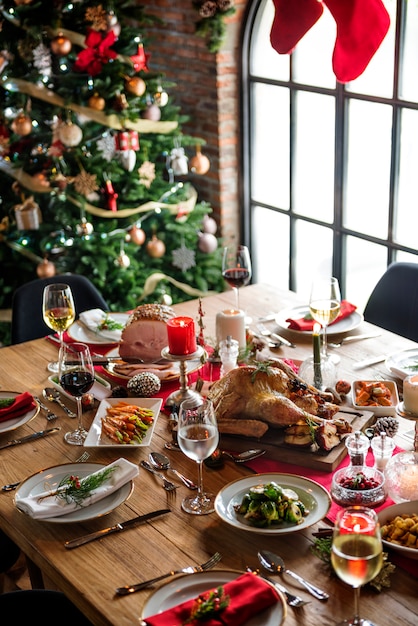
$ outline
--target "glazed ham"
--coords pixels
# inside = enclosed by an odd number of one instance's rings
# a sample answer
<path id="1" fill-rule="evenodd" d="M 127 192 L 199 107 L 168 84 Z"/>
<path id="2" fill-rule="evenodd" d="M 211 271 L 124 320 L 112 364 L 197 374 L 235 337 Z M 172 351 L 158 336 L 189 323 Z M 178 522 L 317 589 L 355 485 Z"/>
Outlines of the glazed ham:
<path id="1" fill-rule="evenodd" d="M 175 316 L 174 310 L 170 307 L 166 305 L 156 304 L 145 304 L 137 307 L 131 314 L 121 335 L 121 341 L 119 345 L 119 354 L 122 360 L 125 357 L 135 357 L 147 363 L 150 363 L 161 359 L 161 350 L 168 345 L 168 341 L 166 324 L 169 319 Z"/>
<path id="2" fill-rule="evenodd" d="M 277 360 L 274 366 L 261 369 L 254 366 L 239 367 L 232 370 L 218 381 L 214 382 L 210 388 L 208 395 L 213 401 L 220 432 L 227 434 L 240 434 L 245 436 L 260 437 L 270 428 L 283 428 L 301 421 L 305 422 L 308 415 L 331 419 L 338 411 L 339 407 L 330 401 L 330 395 L 321 392 L 301 380 L 286 363 Z"/>

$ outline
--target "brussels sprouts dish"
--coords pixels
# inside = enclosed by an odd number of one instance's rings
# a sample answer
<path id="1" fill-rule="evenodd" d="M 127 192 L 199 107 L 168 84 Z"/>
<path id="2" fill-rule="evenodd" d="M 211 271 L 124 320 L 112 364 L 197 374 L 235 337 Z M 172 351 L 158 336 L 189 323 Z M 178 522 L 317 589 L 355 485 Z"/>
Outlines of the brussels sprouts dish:
<path id="1" fill-rule="evenodd" d="M 283 487 L 274 482 L 252 486 L 244 496 L 240 504 L 235 505 L 234 509 L 237 515 L 243 516 L 245 520 L 254 526 L 264 528 L 277 526 L 284 523 L 299 525 L 309 513 L 305 506 L 293 489 Z"/>

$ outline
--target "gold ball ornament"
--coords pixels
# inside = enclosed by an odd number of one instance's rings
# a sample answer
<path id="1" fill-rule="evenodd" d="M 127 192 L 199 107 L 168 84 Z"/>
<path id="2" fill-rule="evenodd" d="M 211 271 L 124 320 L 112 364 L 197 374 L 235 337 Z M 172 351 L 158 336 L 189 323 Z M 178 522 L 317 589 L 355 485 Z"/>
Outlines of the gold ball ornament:
<path id="1" fill-rule="evenodd" d="M 65 146 L 70 147 L 75 147 L 82 141 L 83 135 L 81 128 L 77 125 L 70 122 L 66 122 L 60 126 L 58 132 L 58 136 L 60 140 Z"/>
<path id="2" fill-rule="evenodd" d="M 18 6 L 23 5 L 27 5 L 31 4 L 32 0 L 14 0 L 16 5 Z"/>
<path id="3" fill-rule="evenodd" d="M 70 39 L 66 37 L 61 33 L 60 33 L 50 41 L 50 46 L 51 50 L 54 55 L 61 56 L 65 56 L 69 54 L 72 48 L 72 43 Z"/>
<path id="4" fill-rule="evenodd" d="M 76 231 L 78 235 L 83 236 L 88 236 L 92 234 L 94 229 L 92 224 L 85 219 L 87 218 L 82 218 L 81 223 L 76 225 Z"/>
<path id="5" fill-rule="evenodd" d="M 146 89 L 146 83 L 141 77 L 135 76 L 134 77 L 128 78 L 125 83 L 125 87 L 128 92 L 136 96 L 140 97 L 145 93 Z"/>
<path id="6" fill-rule="evenodd" d="M 52 262 L 45 258 L 41 263 L 39 263 L 36 269 L 37 274 L 39 278 L 49 278 L 55 276 L 56 272 L 56 268 L 54 264 Z"/>
<path id="7" fill-rule="evenodd" d="M 147 243 L 146 250 L 150 257 L 155 258 L 161 258 L 165 255 L 166 247 L 163 241 L 158 239 L 157 235 L 153 235 L 151 240 Z"/>
<path id="8" fill-rule="evenodd" d="M 129 231 L 130 240 L 134 243 L 139 246 L 143 245 L 146 239 L 146 235 L 144 231 L 140 228 L 134 225 Z"/>
<path id="9" fill-rule="evenodd" d="M 115 261 L 115 265 L 125 269 L 129 267 L 131 262 L 129 257 L 126 253 L 122 252 L 121 252 Z"/>
<path id="10" fill-rule="evenodd" d="M 104 110 L 105 106 L 105 99 L 98 94 L 96 92 L 94 95 L 89 98 L 88 103 L 91 108 L 95 110 L 100 111 Z"/>
<path id="11" fill-rule="evenodd" d="M 11 127 L 12 131 L 16 134 L 23 136 L 29 135 L 32 131 L 32 121 L 30 117 L 22 112 L 18 114 L 16 118 L 12 121 Z"/>
<path id="12" fill-rule="evenodd" d="M 201 147 L 197 145 L 196 150 L 196 155 L 190 159 L 189 166 L 192 172 L 200 175 L 204 175 L 209 171 L 210 167 L 210 162 L 208 158 L 201 153 Z"/>

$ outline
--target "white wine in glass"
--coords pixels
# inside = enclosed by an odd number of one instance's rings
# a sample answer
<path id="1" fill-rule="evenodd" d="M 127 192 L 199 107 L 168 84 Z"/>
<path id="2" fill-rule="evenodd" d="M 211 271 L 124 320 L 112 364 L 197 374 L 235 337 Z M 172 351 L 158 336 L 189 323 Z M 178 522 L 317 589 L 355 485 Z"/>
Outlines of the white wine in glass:
<path id="1" fill-rule="evenodd" d="M 323 327 L 323 346 L 322 351 L 324 357 L 328 357 L 327 342 L 327 328 L 338 316 L 340 312 L 341 302 L 341 297 L 338 279 L 334 277 L 329 278 L 319 278 L 315 280 L 312 285 L 309 304 L 311 317 Z"/>
<path id="2" fill-rule="evenodd" d="M 46 286 L 43 293 L 43 318 L 47 326 L 58 333 L 60 341 L 60 353 L 62 352 L 63 344 L 63 334 L 73 323 L 75 319 L 75 308 L 73 296 L 71 289 L 68 284 L 60 283 L 53 283 Z M 55 362 L 48 363 L 48 370 L 52 372 L 57 373 L 59 369 L 59 360 Z"/>
<path id="3" fill-rule="evenodd" d="M 66 442 L 73 445 L 83 445 L 84 441 L 87 436 L 87 432 L 82 425 L 82 396 L 92 388 L 95 379 L 94 372 L 94 368 L 89 348 L 86 344 L 76 342 L 70 344 L 64 345 L 60 362 L 59 379 L 61 387 L 69 394 L 75 398 L 77 403 L 77 410 L 78 424 L 75 431 L 67 432 L 64 437 Z"/>
<path id="4" fill-rule="evenodd" d="M 233 288 L 236 294 L 236 304 L 237 310 L 240 310 L 239 293 L 239 288 L 246 285 L 250 282 L 252 275 L 252 267 L 250 255 L 248 248 L 243 245 L 237 245 L 233 244 L 224 248 L 222 264 L 222 276 L 232 289 Z"/>
<path id="5" fill-rule="evenodd" d="M 354 588 L 354 614 L 352 618 L 341 622 L 339 626 L 375 626 L 368 619 L 360 617 L 360 610 L 359 606 L 361 586 L 372 580 L 379 572 L 383 563 L 383 553 L 379 522 L 375 510 L 362 506 L 353 506 L 339 511 L 334 528 L 331 555 L 331 562 L 335 572 L 339 578 Z"/>
<path id="6" fill-rule="evenodd" d="M 206 399 L 201 402 L 195 398 L 183 400 L 180 406 L 178 418 L 178 432 L 177 436 L 180 449 L 187 456 L 198 463 L 199 478 L 198 483 L 198 490 L 195 496 L 186 497 L 182 503 L 182 507 L 185 512 L 197 515 L 204 515 L 214 511 L 214 505 L 215 495 L 203 491 L 203 461 L 209 457 L 216 450 L 219 440 L 219 434 L 212 400 Z"/>

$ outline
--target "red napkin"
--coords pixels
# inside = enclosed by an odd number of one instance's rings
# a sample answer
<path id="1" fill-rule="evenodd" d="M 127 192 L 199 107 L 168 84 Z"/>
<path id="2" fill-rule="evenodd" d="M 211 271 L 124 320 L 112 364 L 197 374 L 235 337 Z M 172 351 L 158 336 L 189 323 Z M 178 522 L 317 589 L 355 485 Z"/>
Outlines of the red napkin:
<path id="1" fill-rule="evenodd" d="M 289 318 L 285 321 L 289 323 L 288 328 L 292 330 L 303 331 L 312 331 L 315 321 L 311 319 L 306 319 L 302 318 L 296 319 Z M 341 300 L 341 305 L 340 312 L 338 316 L 331 325 L 336 323 L 349 316 L 355 311 L 357 307 L 345 300 Z"/>
<path id="2" fill-rule="evenodd" d="M 223 585 L 224 594 L 230 598 L 229 604 L 221 614 L 222 622 L 225 626 L 240 626 L 262 611 L 277 603 L 279 597 L 276 591 L 267 583 L 256 575 L 251 573 L 245 573 L 235 580 Z M 180 626 L 190 618 L 192 610 L 195 606 L 196 598 L 182 603 L 153 616 L 145 618 L 146 626 Z M 206 626 L 219 626 L 220 620 L 210 619 L 204 622 Z M 215 589 L 210 589 L 205 594 Z"/>
<path id="3" fill-rule="evenodd" d="M 10 406 L 6 407 L 0 409 L 0 422 L 1 422 L 16 418 L 26 413 L 32 409 L 36 406 L 32 396 L 29 392 L 25 392 L 18 395 Z"/>

